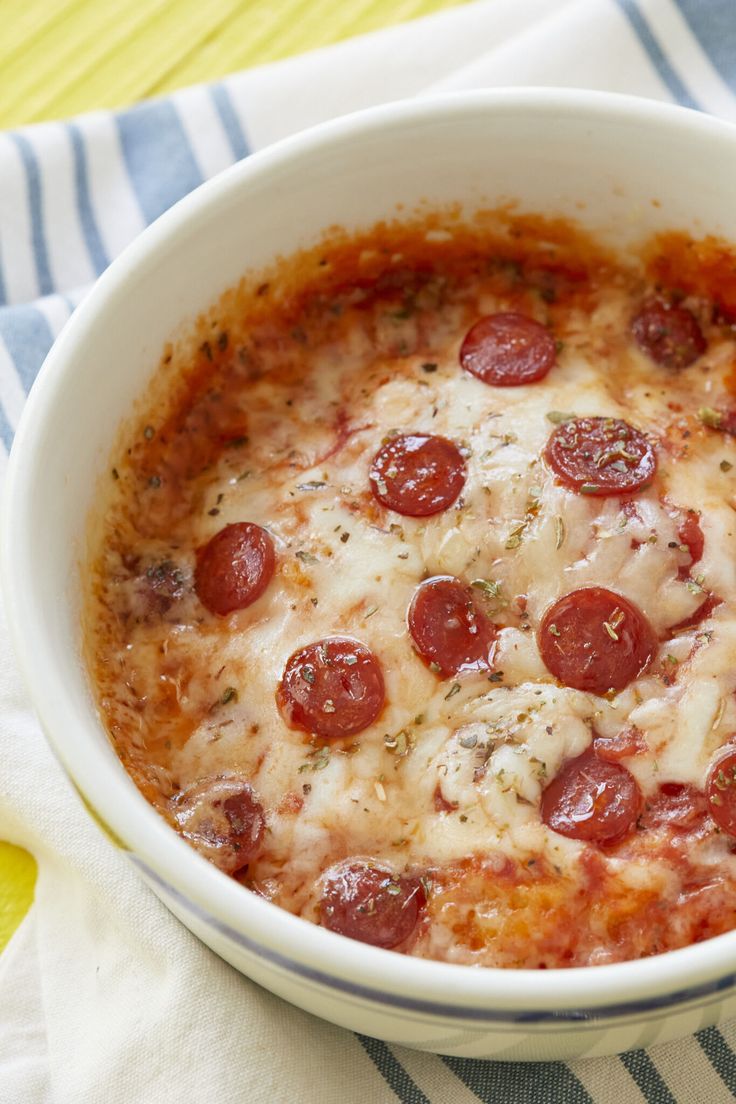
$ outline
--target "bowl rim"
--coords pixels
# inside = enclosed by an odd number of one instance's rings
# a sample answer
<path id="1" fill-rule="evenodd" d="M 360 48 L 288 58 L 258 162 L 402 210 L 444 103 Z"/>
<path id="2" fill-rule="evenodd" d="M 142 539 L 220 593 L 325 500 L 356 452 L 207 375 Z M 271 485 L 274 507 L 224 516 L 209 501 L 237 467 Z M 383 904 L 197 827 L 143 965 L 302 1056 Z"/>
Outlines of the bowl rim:
<path id="1" fill-rule="evenodd" d="M 133 853 L 139 865 L 171 895 L 227 937 L 285 971 L 321 985 L 407 1010 L 455 1018 L 580 1024 L 581 1017 L 626 1016 L 720 993 L 736 983 L 736 930 L 684 948 L 648 958 L 600 966 L 536 970 L 468 966 L 413 957 L 365 945 L 318 927 L 248 892 L 193 851 L 148 804 L 100 737 L 105 728 L 90 716 L 81 718 L 67 698 L 25 563 L 33 536 L 35 460 L 58 396 L 73 383 L 75 356 L 99 314 L 113 314 L 127 287 L 182 232 L 191 232 L 254 180 L 268 176 L 287 164 L 355 138 L 486 113 L 576 118 L 586 124 L 617 121 L 676 132 L 680 137 L 726 143 L 736 151 L 736 125 L 677 106 L 612 93 L 542 88 L 505 88 L 440 95 L 382 105 L 332 120 L 282 140 L 242 160 L 187 195 L 140 234 L 111 264 L 71 317 L 49 353 L 28 398 L 17 431 L 6 475 L 0 538 L 2 581 L 7 619 L 23 677 L 49 743 L 89 807 Z"/>

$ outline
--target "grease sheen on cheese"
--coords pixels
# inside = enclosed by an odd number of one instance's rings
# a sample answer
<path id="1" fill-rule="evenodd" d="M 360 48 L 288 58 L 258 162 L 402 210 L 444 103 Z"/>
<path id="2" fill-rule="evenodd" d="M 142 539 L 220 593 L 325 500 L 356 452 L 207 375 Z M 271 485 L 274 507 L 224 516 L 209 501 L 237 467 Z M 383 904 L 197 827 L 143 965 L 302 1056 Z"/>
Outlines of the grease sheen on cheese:
<path id="1" fill-rule="evenodd" d="M 540 794 L 562 765 L 602 737 L 637 729 L 644 751 L 622 759 L 648 801 L 665 781 L 703 789 L 712 757 L 736 729 L 736 578 L 733 438 L 704 426 L 696 411 L 727 406 L 736 342 L 701 295 L 687 299 L 709 338 L 706 354 L 681 372 L 654 363 L 631 338 L 631 319 L 650 290 L 642 267 L 620 268 L 576 232 L 511 221 L 489 235 L 454 226 L 430 248 L 423 227 L 399 234 L 391 252 L 391 228 L 315 254 L 334 278 L 313 286 L 301 267 L 302 295 L 242 292 L 237 318 L 226 303 L 206 319 L 174 378 L 166 416 L 152 403 L 117 453 L 103 537 L 95 552 L 87 629 L 91 668 L 102 715 L 122 759 L 147 797 L 169 818 L 177 793 L 210 776 L 233 773 L 247 777 L 266 814 L 262 848 L 239 877 L 248 888 L 317 923 L 324 873 L 332 864 L 356 857 L 424 878 L 428 900 L 414 934 L 399 950 L 452 961 L 507 966 L 590 964 L 647 954 L 703 937 L 703 900 L 727 928 L 736 923 L 736 864 L 732 841 L 708 820 L 689 834 L 639 829 L 606 849 L 560 835 L 541 823 Z M 563 594 L 589 585 L 615 590 L 641 610 L 658 635 L 658 652 L 647 670 L 617 694 L 600 696 L 557 685 L 541 659 L 535 634 L 545 610 Z M 376 721 L 350 739 L 324 743 L 286 724 L 275 692 L 290 655 L 312 642 L 334 636 L 357 638 L 380 659 L 387 703 Z M 541 456 L 562 416 L 623 418 L 655 444 L 659 469 L 651 485 L 633 495 L 597 497 L 563 487 Z M 441 679 L 414 652 L 405 617 L 418 584 L 431 576 L 454 576 L 470 586 L 498 630 L 492 669 Z M 465 461 L 465 485 L 452 506 L 428 517 L 401 516 L 377 503 L 368 483 L 371 461 L 393 433 L 437 434 L 456 443 Z M 192 586 L 196 552 L 224 527 L 246 520 L 272 535 L 277 566 L 267 589 L 249 607 L 219 618 L 200 605 Z M 498 311 L 522 311 L 549 329 L 557 341 L 556 365 L 539 383 L 493 387 L 460 368 L 460 346 L 475 320 Z M 702 559 L 692 566 L 679 529 L 686 509 L 696 509 L 705 539 Z M 723 600 L 706 620 L 679 631 L 711 592 Z M 578 924 L 575 941 L 562 929 Z"/>

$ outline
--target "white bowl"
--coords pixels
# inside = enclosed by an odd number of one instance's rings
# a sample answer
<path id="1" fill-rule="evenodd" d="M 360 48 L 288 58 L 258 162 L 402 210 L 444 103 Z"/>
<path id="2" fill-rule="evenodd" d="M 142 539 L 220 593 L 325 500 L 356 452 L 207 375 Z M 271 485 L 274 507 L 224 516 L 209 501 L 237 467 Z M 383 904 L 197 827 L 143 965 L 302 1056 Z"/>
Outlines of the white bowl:
<path id="1" fill-rule="evenodd" d="M 138 238 L 101 278 L 55 344 L 34 386 L 19 428 L 9 468 L 2 539 L 5 598 L 19 659 L 43 727 L 78 789 L 127 850 L 154 891 L 189 928 L 236 968 L 292 1003 L 339 1024 L 397 1043 L 459 1056 L 546 1059 L 603 1054 L 671 1039 L 736 1014 L 736 932 L 654 958 L 607 966 L 544 971 L 473 968 L 418 959 L 360 944 L 303 921 L 244 890 L 191 850 L 143 799 L 117 759 L 99 721 L 80 656 L 79 571 L 89 510 L 116 431 L 156 367 L 165 342 L 245 272 L 315 240 L 329 225 L 366 226 L 404 206 L 460 200 L 470 209 L 513 198 L 525 210 L 573 217 L 624 250 L 657 230 L 675 228 L 736 238 L 736 128 L 697 113 L 629 98 L 573 91 L 501 90 L 404 103 L 372 110 L 316 128 L 247 159 L 187 197 Z"/>

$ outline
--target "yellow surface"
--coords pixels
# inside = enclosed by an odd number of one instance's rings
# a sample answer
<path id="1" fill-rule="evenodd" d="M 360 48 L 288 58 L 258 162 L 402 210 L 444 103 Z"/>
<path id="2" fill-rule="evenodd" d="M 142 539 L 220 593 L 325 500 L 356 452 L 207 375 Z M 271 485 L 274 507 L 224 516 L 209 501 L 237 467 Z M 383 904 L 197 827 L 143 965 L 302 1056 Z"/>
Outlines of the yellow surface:
<path id="1" fill-rule="evenodd" d="M 240 70 L 463 3 L 463 0 L 309 0 L 0 0 L 0 128 L 67 116 L 95 108 L 117 107 Z"/>
<path id="2" fill-rule="evenodd" d="M 33 900 L 37 871 L 37 864 L 30 854 L 24 850 L 7 843 L 0 842 L 0 951 L 4 948 L 16 928 L 27 912 Z"/>
<path id="3" fill-rule="evenodd" d="M 198 82 L 213 80 L 246 67 L 278 59 L 467 2 L 461 0 L 295 0 L 0 0 L 0 129 L 48 119 L 61 118 L 96 108 L 115 108 Z M 22 849 L 0 842 L 0 951 L 4 947 L 32 903 L 37 871 L 36 861 Z"/>

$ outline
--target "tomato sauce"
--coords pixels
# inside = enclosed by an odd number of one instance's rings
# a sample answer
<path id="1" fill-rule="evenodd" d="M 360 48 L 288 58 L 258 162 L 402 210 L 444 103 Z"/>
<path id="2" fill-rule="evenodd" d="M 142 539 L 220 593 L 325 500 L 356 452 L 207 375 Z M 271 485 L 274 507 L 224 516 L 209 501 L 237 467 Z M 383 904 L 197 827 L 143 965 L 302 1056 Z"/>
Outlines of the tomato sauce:
<path id="1" fill-rule="evenodd" d="M 164 351 L 159 372 L 114 446 L 100 496 L 86 586 L 85 636 L 92 685 L 113 745 L 133 780 L 177 833 L 243 888 L 343 936 L 407 954 L 469 964 L 542 968 L 615 962 L 686 945 L 736 927 L 736 676 L 731 659 L 736 642 L 734 365 L 736 361 L 734 254 L 725 244 L 665 234 L 625 261 L 568 223 L 497 209 L 467 222 L 458 209 L 380 225 L 355 236 L 333 229 L 318 246 L 245 278 Z"/>

